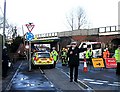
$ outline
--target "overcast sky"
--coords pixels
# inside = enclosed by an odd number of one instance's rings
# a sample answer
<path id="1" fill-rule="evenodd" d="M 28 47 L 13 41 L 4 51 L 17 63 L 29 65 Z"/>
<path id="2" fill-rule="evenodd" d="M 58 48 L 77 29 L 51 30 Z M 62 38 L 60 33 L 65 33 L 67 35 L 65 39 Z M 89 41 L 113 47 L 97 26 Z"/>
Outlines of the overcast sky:
<path id="1" fill-rule="evenodd" d="M 35 27 L 32 32 L 35 34 L 53 32 L 57 32 L 66 31 L 70 30 L 69 26 L 66 20 L 66 15 L 72 11 L 70 10 L 77 8 L 78 6 L 82 7 L 85 11 L 89 22 L 90 23 L 90 27 L 94 28 L 99 27 L 110 26 L 114 25 L 118 25 L 118 1 L 120 1 L 120 0 L 6 0 L 7 4 L 6 15 L 7 18 L 9 23 L 11 23 L 18 26 L 16 27 L 19 29 L 19 33 L 21 33 L 21 30 L 22 26 L 29 22 L 33 22 L 35 25 Z M 0 6 L 2 9 L 3 11 L 4 0 L 0 0 Z M 28 31 L 26 27 L 24 26 L 25 33 L 26 32 Z"/>

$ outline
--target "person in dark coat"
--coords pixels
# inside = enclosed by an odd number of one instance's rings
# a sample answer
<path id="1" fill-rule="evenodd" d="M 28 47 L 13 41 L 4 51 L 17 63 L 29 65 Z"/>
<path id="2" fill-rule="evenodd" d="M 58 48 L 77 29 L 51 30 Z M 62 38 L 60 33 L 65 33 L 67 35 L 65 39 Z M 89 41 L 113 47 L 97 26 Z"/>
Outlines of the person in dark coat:
<path id="1" fill-rule="evenodd" d="M 69 61 L 68 65 L 69 63 L 70 73 L 70 82 L 73 82 L 73 70 L 74 72 L 74 81 L 77 82 L 79 81 L 77 81 L 78 77 L 78 73 L 79 59 L 79 53 L 83 51 L 77 47 L 77 42 L 72 42 L 71 45 L 71 47 L 69 48 L 67 56 L 68 56 Z"/>
<path id="2" fill-rule="evenodd" d="M 2 76 L 4 79 L 7 75 L 8 67 L 8 61 L 9 59 L 6 46 L 3 47 L 2 56 L 2 61 L 3 59 L 2 64 Z"/>

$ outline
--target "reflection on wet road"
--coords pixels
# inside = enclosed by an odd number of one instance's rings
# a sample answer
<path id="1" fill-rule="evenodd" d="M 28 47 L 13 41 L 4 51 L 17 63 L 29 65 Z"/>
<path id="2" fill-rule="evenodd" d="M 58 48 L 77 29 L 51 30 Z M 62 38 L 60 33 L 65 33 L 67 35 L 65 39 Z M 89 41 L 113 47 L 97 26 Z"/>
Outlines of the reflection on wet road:
<path id="1" fill-rule="evenodd" d="M 19 90 L 20 89 L 26 89 L 29 90 L 27 89 L 32 90 L 34 89 L 37 90 L 43 89 L 42 90 L 44 89 L 44 91 L 47 87 L 48 90 L 52 90 L 52 89 L 54 86 L 42 75 L 38 72 L 38 74 L 31 72 L 27 72 L 29 73 L 18 73 L 18 75 L 14 78 L 12 86 L 13 91 L 15 89 Z"/>
<path id="2" fill-rule="evenodd" d="M 19 70 L 16 75 L 13 79 L 11 83 L 11 88 L 9 89 L 14 91 L 17 90 L 17 91 L 20 90 L 24 91 L 27 90 L 41 90 L 44 91 L 42 90 L 49 91 L 53 91 L 54 92 L 56 90 L 53 84 L 41 73 L 39 69 L 31 70 L 33 71 L 29 72 L 28 69 L 27 67 L 26 69 L 27 63 L 24 62 L 20 68 L 19 69 Z"/>

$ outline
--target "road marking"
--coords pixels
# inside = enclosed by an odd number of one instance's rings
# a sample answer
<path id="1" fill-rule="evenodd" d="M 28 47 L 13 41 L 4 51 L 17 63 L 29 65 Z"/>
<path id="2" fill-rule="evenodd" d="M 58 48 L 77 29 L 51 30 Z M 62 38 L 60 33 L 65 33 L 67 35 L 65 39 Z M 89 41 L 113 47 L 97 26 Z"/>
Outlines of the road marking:
<path id="1" fill-rule="evenodd" d="M 40 72 L 43 74 L 45 74 L 44 70 L 43 70 L 39 67 Z"/>
<path id="2" fill-rule="evenodd" d="M 92 84 L 97 84 L 102 85 L 104 83 L 96 82 L 88 82 Z"/>
<path id="3" fill-rule="evenodd" d="M 43 70 L 39 67 L 40 72 L 45 75 L 42 75 L 47 79 L 51 86 L 51 87 L 55 87 L 53 84 L 48 78 L 45 74 L 44 70 Z"/>
<path id="4" fill-rule="evenodd" d="M 98 80 L 95 81 L 99 82 L 108 83 L 108 81 Z"/>
<path id="5" fill-rule="evenodd" d="M 15 73 L 8 85 L 5 90 L 10 90 L 10 89 L 12 85 L 13 80 L 17 74 L 19 70 L 23 63 L 23 61 L 22 61 Z"/>
<path id="6" fill-rule="evenodd" d="M 109 84 L 107 85 L 114 86 L 120 86 L 119 84 Z"/>
<path id="7" fill-rule="evenodd" d="M 108 81 L 100 80 L 88 79 L 82 79 L 85 81 L 92 81 L 90 82 L 94 81 L 106 83 L 108 83 Z"/>
<path id="8" fill-rule="evenodd" d="M 93 79 L 84 79 L 82 80 L 89 81 L 96 81 Z"/>
<path id="9" fill-rule="evenodd" d="M 112 83 L 119 84 L 120 84 L 120 82 L 114 82 Z"/>

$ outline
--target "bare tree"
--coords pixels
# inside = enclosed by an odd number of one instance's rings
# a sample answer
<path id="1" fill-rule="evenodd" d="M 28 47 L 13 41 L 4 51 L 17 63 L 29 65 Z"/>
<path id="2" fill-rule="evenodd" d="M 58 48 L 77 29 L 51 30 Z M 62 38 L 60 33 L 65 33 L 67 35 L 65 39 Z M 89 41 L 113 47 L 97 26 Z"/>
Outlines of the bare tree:
<path id="1" fill-rule="evenodd" d="M 12 37 L 12 34 L 13 36 L 17 34 L 16 32 L 18 32 L 14 29 L 13 28 L 13 24 L 8 24 L 8 20 L 6 20 L 5 23 L 5 27 L 6 31 L 5 29 L 5 35 L 6 39 L 8 39 Z M 3 27 L 3 23 L 4 19 L 1 15 L 0 18 L 0 29 L 4 28 Z M 15 37 L 14 36 L 14 38 L 15 38 Z"/>
<path id="2" fill-rule="evenodd" d="M 68 17 L 66 16 L 67 21 L 73 32 L 74 28 L 74 15 L 72 11 L 70 14 L 70 17 Z"/>
<path id="3" fill-rule="evenodd" d="M 0 28 L 2 28 L 3 22 L 3 18 L 4 17 L 0 16 Z"/>
<path id="4" fill-rule="evenodd" d="M 80 7 L 79 6 L 77 12 L 78 24 L 78 28 L 76 29 L 81 29 L 81 27 L 85 25 L 87 23 L 85 11 Z"/>
<path id="5" fill-rule="evenodd" d="M 68 24 L 70 27 L 72 31 L 76 29 L 81 29 L 81 27 L 84 27 L 87 23 L 86 15 L 84 10 L 80 7 L 76 7 L 78 8 L 73 10 L 72 11 L 69 15 L 69 16 L 66 17 Z"/>

